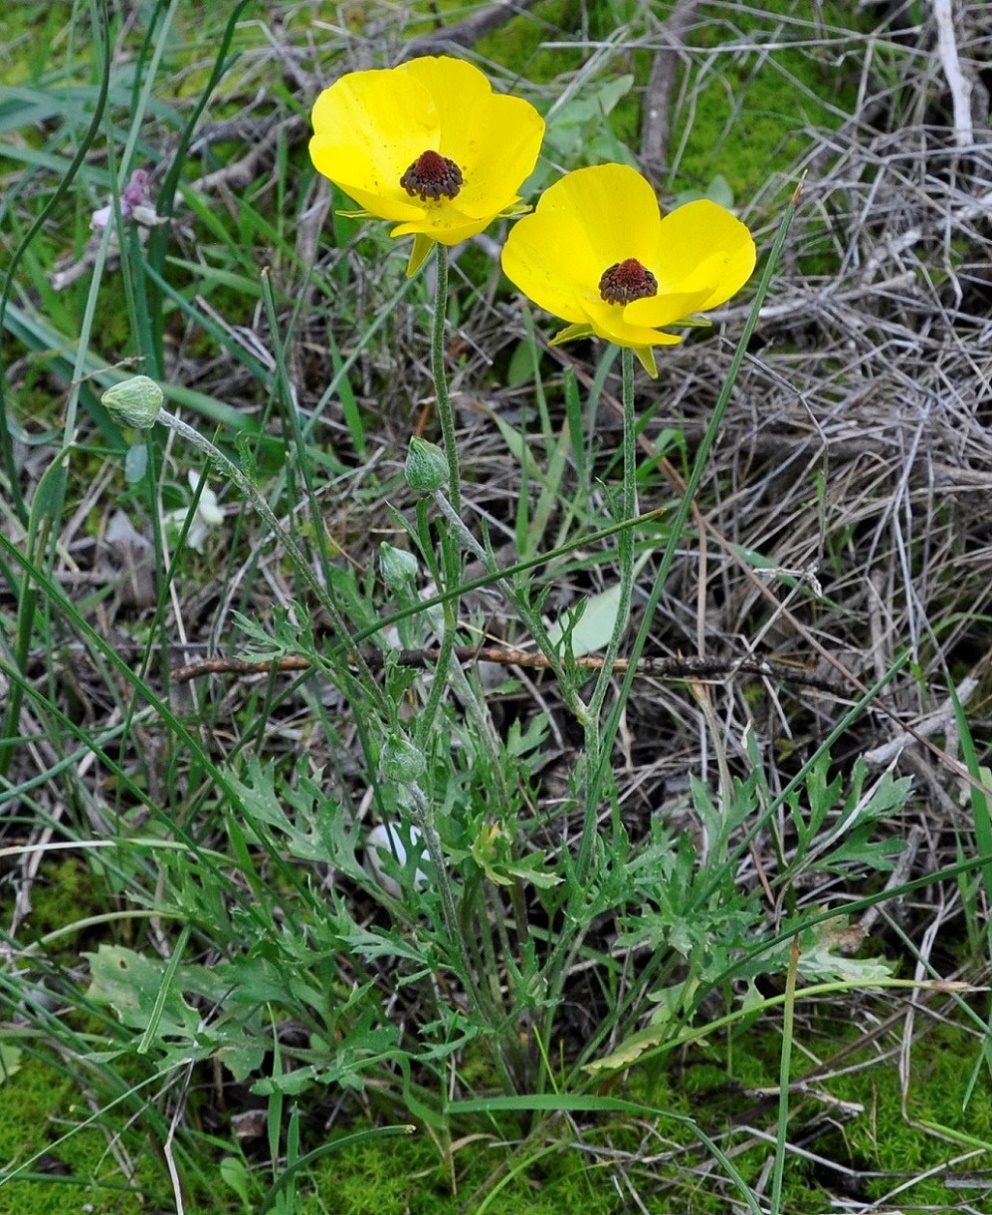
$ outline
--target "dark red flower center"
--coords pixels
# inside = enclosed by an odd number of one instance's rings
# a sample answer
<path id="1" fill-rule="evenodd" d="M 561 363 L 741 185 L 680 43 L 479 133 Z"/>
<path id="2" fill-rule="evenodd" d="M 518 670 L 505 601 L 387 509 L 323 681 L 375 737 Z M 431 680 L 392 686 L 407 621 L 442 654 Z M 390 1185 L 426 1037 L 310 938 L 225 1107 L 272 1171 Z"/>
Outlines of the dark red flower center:
<path id="1" fill-rule="evenodd" d="M 601 297 L 606 303 L 626 305 L 636 300 L 656 296 L 658 289 L 657 278 L 637 260 L 632 257 L 608 267 L 601 277 L 599 284 Z"/>
<path id="2" fill-rule="evenodd" d="M 442 198 L 455 199 L 463 184 L 462 172 L 456 163 L 434 151 L 426 150 L 406 170 L 400 180 L 401 187 L 411 196 L 419 196 L 421 201 L 436 200 Z"/>

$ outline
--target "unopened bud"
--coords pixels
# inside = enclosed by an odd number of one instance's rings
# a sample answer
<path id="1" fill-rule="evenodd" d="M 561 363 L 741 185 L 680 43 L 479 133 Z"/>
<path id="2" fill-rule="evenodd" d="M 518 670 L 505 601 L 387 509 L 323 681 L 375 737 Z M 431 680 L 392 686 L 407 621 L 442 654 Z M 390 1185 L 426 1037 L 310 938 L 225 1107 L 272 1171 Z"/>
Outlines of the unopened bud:
<path id="1" fill-rule="evenodd" d="M 417 781 L 426 770 L 426 759 L 420 750 L 402 738 L 394 737 L 388 740 L 383 747 L 380 757 L 379 768 L 384 777 L 405 784 L 411 784 Z"/>
<path id="2" fill-rule="evenodd" d="M 447 461 L 440 447 L 414 436 L 410 441 L 405 468 L 406 481 L 410 488 L 422 493 L 432 493 L 443 488 L 449 482 L 449 470 Z"/>
<path id="3" fill-rule="evenodd" d="M 158 384 L 147 376 L 139 375 L 114 385 L 105 391 L 101 398 L 102 404 L 119 420 L 130 426 L 141 429 L 150 429 L 155 423 L 163 406 L 164 395 Z"/>
<path id="4" fill-rule="evenodd" d="M 387 542 L 380 542 L 380 566 L 383 578 L 387 586 L 393 590 L 401 590 L 409 586 L 416 576 L 419 568 L 418 560 L 412 553 L 395 547 Z"/>

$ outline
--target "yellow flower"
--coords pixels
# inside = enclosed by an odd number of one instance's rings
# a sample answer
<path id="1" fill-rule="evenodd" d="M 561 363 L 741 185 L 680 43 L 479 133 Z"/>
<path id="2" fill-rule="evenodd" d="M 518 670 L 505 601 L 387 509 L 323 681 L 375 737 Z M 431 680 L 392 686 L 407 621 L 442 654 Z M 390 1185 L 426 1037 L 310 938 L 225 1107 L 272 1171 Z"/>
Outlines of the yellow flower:
<path id="1" fill-rule="evenodd" d="M 345 75 L 318 96 L 312 112 L 313 134 L 309 147 L 314 166 L 365 209 L 358 213 L 397 222 L 391 236 L 415 235 L 415 242 L 408 273 L 413 274 L 436 243 L 454 245 L 482 231 L 497 215 L 520 213 L 518 189 L 534 167 L 544 133 L 544 121 L 528 101 L 494 93 L 487 78 L 471 64 L 448 57 L 427 57 L 412 60 L 394 69 L 355 72 Z"/>
<path id="2" fill-rule="evenodd" d="M 544 192 L 534 212 L 515 223 L 502 252 L 502 268 L 513 283 L 537 305 L 571 323 L 550 344 L 595 335 L 633 350 L 651 376 L 657 375 L 653 346 L 677 344 L 682 337 L 661 331 L 724 303 L 746 283 L 754 268 L 757 252 L 747 227 L 726 210 L 711 201 L 690 202 L 662 217 L 653 188 L 636 170 L 622 164 L 605 164 L 572 171 Z"/>

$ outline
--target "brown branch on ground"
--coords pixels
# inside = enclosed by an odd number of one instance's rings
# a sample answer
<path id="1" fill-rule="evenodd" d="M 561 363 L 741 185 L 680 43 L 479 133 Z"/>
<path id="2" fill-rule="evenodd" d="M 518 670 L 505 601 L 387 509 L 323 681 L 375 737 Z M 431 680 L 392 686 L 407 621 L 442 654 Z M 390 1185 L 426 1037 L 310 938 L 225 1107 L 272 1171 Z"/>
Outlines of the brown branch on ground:
<path id="1" fill-rule="evenodd" d="M 669 18 L 661 27 L 662 37 L 666 44 L 657 51 L 645 94 L 642 113 L 641 142 L 641 159 L 649 175 L 657 181 L 663 173 L 667 158 L 670 135 L 670 109 L 678 65 L 688 33 L 694 19 L 699 0 L 678 0 Z"/>
<path id="2" fill-rule="evenodd" d="M 442 27 L 430 33 L 410 40 L 404 48 L 403 60 L 426 54 L 433 54 L 447 46 L 470 48 L 483 38 L 501 27 L 514 17 L 526 11 L 535 4 L 537 0 L 496 0 L 492 5 L 460 21 Z"/>
<path id="3" fill-rule="evenodd" d="M 755 658 L 725 659 L 690 657 L 652 657 L 639 660 L 635 669 L 640 676 L 681 680 L 700 680 L 731 677 L 739 673 L 752 674 L 782 682 L 790 682 L 823 691 L 840 698 L 848 695 L 844 688 L 806 668 L 782 662 Z M 304 655 L 290 655 L 280 659 L 255 661 L 232 658 L 205 659 L 173 670 L 170 677 L 178 683 L 187 682 L 206 674 L 228 673 L 246 675 L 310 670 L 312 663 Z M 461 662 L 486 662 L 535 670 L 548 669 L 550 664 L 545 656 L 535 652 L 501 646 L 455 646 L 453 655 Z M 380 669 L 390 657 L 403 667 L 424 668 L 438 661 L 441 652 L 435 647 L 391 652 L 373 651 L 362 653 L 363 663 L 372 669 Z M 604 670 L 604 660 L 596 656 L 584 656 L 572 660 L 577 670 L 593 673 Z M 624 674 L 629 668 L 629 661 L 619 657 L 612 666 L 613 673 Z"/>
<path id="4" fill-rule="evenodd" d="M 301 116 L 293 116 L 280 123 L 272 123 L 266 118 L 262 123 L 268 127 L 263 136 L 254 141 L 245 155 L 191 182 L 189 188 L 197 191 L 212 192 L 222 187 L 237 191 L 245 188 L 257 179 L 263 166 L 274 159 L 278 144 L 281 138 L 290 146 L 303 140 L 308 128 L 307 120 Z"/>

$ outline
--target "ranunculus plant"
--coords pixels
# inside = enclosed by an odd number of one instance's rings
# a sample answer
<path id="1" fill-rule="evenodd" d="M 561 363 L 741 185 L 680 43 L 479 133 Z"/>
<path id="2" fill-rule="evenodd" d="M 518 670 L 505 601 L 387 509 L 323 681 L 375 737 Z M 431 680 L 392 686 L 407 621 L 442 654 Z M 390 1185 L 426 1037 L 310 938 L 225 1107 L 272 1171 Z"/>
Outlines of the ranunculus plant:
<path id="1" fill-rule="evenodd" d="M 571 171 L 543 193 L 534 212 L 518 221 L 512 228 L 502 254 L 503 269 L 512 282 L 539 307 L 571 323 L 553 339 L 552 344 L 594 335 L 633 350 L 651 376 L 657 376 L 653 347 L 679 343 L 681 336 L 664 331 L 727 301 L 748 281 L 756 262 L 755 246 L 747 227 L 725 209 L 707 200 L 690 202 L 662 216 L 652 185 L 634 169 L 622 164 L 606 164 Z"/>
<path id="2" fill-rule="evenodd" d="M 392 236 L 415 236 L 408 274 L 419 268 L 435 243 L 452 246 L 484 230 L 497 216 L 521 211 L 519 189 L 535 166 L 546 124 L 533 106 L 521 98 L 494 93 L 486 76 L 471 64 L 444 56 L 414 59 L 393 69 L 359 71 L 343 76 L 319 95 L 313 108 L 310 153 L 314 166 L 364 209 L 357 213 L 396 222 Z"/>

